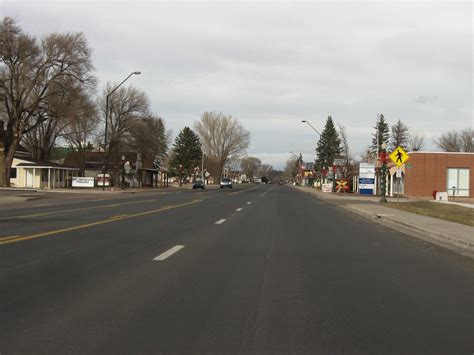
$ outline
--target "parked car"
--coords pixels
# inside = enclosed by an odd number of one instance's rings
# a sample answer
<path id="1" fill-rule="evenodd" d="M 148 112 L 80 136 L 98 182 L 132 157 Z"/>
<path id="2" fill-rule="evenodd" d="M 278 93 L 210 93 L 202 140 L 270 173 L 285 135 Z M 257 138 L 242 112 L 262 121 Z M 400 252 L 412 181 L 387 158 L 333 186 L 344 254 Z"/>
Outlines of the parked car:
<path id="1" fill-rule="evenodd" d="M 225 187 L 227 187 L 232 188 L 233 186 L 232 180 L 229 178 L 222 178 L 222 180 L 220 182 L 220 187 L 221 189 Z"/>
<path id="2" fill-rule="evenodd" d="M 193 183 L 192 188 L 195 189 L 199 188 L 204 189 L 205 189 L 205 185 L 203 181 L 201 180 L 195 180 Z"/>

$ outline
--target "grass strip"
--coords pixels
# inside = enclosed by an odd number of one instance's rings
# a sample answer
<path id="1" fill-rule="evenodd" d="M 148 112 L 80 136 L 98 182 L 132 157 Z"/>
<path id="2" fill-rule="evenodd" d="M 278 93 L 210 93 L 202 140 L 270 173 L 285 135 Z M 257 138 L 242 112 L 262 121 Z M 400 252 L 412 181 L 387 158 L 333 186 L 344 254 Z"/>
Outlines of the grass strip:
<path id="1" fill-rule="evenodd" d="M 425 216 L 441 219 L 474 227 L 474 209 L 460 206 L 424 201 L 417 201 L 415 202 L 405 202 L 399 203 L 391 202 L 387 203 L 387 207 L 393 208 Z"/>

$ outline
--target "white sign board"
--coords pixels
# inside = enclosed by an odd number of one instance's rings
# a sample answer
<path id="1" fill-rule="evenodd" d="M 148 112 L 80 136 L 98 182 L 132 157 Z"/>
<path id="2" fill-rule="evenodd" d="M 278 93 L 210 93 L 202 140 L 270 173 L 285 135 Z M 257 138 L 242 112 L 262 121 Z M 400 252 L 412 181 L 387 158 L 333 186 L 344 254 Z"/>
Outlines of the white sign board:
<path id="1" fill-rule="evenodd" d="M 375 164 L 371 163 L 360 163 L 359 168 L 359 194 L 373 194 L 375 186 Z"/>
<path id="2" fill-rule="evenodd" d="M 333 185 L 331 184 L 322 184 L 322 192 L 332 192 L 332 189 Z"/>
<path id="3" fill-rule="evenodd" d="M 72 187 L 94 187 L 94 178 L 92 177 L 73 177 L 72 180 Z"/>

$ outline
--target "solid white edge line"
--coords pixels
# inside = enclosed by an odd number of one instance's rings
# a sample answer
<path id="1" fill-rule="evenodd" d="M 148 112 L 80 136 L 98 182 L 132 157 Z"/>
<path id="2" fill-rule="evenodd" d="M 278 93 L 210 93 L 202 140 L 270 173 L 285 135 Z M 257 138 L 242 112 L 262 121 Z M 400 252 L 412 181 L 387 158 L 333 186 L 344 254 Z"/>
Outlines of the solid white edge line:
<path id="1" fill-rule="evenodd" d="M 236 211 L 238 212 L 242 211 L 242 208 L 237 208 Z"/>
<path id="2" fill-rule="evenodd" d="M 217 221 L 216 220 L 215 224 L 221 224 L 225 222 L 227 220 L 225 219 L 221 219 Z"/>
<path id="3" fill-rule="evenodd" d="M 176 245 L 167 251 L 161 254 L 153 259 L 155 261 L 163 261 L 183 248 L 185 247 L 182 245 Z"/>

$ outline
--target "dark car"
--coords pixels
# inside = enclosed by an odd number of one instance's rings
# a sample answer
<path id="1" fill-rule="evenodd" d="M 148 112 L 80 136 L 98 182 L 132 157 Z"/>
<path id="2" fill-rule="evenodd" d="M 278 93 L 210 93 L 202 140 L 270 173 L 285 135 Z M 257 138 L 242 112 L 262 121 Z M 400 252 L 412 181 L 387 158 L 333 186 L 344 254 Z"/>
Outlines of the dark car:
<path id="1" fill-rule="evenodd" d="M 194 188 L 192 189 L 202 188 L 200 189 L 205 189 L 205 185 L 203 181 L 201 180 L 195 180 L 192 187 Z"/>
<path id="2" fill-rule="evenodd" d="M 232 180 L 229 178 L 222 178 L 222 180 L 220 182 L 220 187 L 221 189 L 225 187 L 233 188 L 231 187 L 233 187 Z"/>

